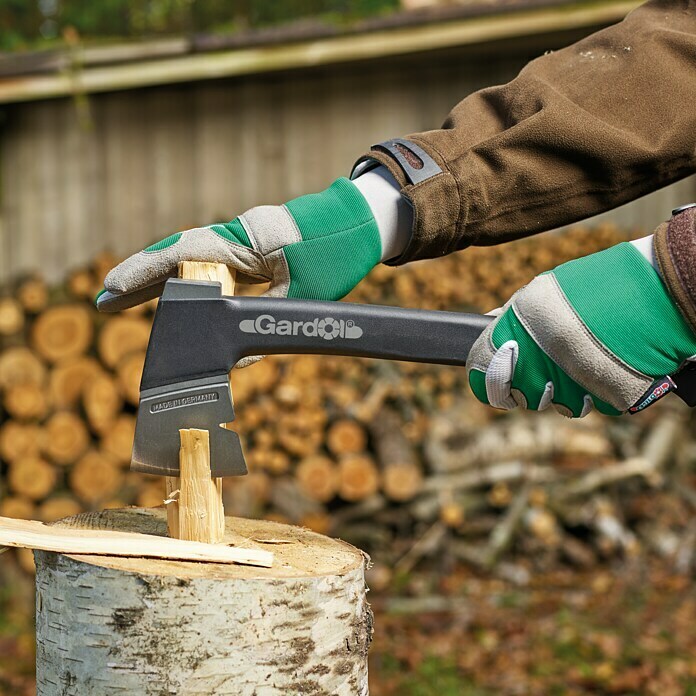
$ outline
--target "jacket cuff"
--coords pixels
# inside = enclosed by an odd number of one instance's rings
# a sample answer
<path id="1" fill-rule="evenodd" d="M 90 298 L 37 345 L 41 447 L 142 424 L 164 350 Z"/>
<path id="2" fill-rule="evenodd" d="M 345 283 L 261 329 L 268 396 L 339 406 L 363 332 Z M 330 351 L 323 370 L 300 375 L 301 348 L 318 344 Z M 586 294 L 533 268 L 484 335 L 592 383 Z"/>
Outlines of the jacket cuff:
<path id="1" fill-rule="evenodd" d="M 413 207 L 413 227 L 410 241 L 400 256 L 384 262 L 389 265 L 399 265 L 416 260 L 443 256 L 469 245 L 461 241 L 464 236 L 458 228 L 459 221 L 467 217 L 461 210 L 461 196 L 455 179 L 440 156 L 418 138 L 392 140 L 374 146 L 356 162 L 353 171 L 361 171 L 372 162 L 384 165 L 398 182 L 402 194 Z"/>
<path id="2" fill-rule="evenodd" d="M 675 210 L 670 221 L 659 226 L 654 235 L 655 254 L 660 271 L 669 292 L 692 329 L 696 332 L 696 205 Z"/>

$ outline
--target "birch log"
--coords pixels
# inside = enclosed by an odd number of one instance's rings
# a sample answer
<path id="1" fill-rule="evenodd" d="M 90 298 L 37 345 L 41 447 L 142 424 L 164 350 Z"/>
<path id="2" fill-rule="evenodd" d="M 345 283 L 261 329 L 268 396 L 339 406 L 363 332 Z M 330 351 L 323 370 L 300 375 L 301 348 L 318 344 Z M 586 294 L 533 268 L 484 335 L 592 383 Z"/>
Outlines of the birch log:
<path id="1" fill-rule="evenodd" d="M 310 531 L 273 522 L 227 518 L 225 542 L 274 552 L 273 568 L 263 568 L 105 556 L 75 556 L 37 550 L 37 696 L 74 696 L 86 694 L 175 694 L 193 696 L 312 694 L 318 696 L 367 696 L 367 656 L 372 630 L 372 616 L 366 597 L 364 574 L 366 557 L 354 547 Z M 124 509 L 79 516 L 59 523 L 74 525 L 89 522 L 91 528 L 137 531 L 167 536 L 166 512 L 160 510 Z"/>

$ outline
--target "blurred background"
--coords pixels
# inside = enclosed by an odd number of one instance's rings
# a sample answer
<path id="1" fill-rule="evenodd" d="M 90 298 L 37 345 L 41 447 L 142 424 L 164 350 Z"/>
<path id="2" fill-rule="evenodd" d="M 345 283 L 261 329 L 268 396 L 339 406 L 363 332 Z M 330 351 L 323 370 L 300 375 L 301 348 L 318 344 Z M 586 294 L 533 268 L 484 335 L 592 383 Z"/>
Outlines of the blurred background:
<path id="1" fill-rule="evenodd" d="M 531 59 L 615 22 L 639 3 L 631 1 L 579 2 L 560 0 L 286 0 L 280 3 L 245 0 L 0 0 L 0 515 L 50 521 L 86 510 L 163 503 L 163 481 L 128 471 L 140 375 L 154 307 L 149 305 L 114 316 L 98 316 L 91 303 L 106 273 L 119 259 L 174 231 L 231 218 L 255 204 L 274 203 L 324 188 L 376 141 L 440 126 L 451 106 L 476 89 L 508 81 Z M 691 413 L 670 397 L 636 418 L 568 420 L 554 414 L 503 414 L 481 407 L 469 395 L 463 370 L 343 358 L 274 357 L 233 375 L 233 389 L 251 474 L 224 484 L 227 513 L 288 521 L 351 541 L 372 555 L 369 583 L 376 620 L 371 669 L 372 694 L 696 694 L 696 597 L 692 580 L 696 545 L 696 446 Z M 401 269 L 377 268 L 349 300 L 449 310 L 490 310 L 538 273 L 564 261 L 652 231 L 676 206 L 696 199 L 693 177 L 582 225 L 496 248 L 476 249 Z M 33 561 L 30 553 L 7 552 L 0 559 L 0 694 L 33 694 Z"/>

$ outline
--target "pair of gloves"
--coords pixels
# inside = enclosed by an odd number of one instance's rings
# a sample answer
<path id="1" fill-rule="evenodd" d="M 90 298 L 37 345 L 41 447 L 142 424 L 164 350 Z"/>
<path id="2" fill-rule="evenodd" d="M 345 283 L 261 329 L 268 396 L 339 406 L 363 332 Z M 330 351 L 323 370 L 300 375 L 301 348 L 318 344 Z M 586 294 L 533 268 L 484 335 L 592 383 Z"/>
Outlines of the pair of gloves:
<path id="1" fill-rule="evenodd" d="M 624 413 L 648 395 L 656 379 L 675 373 L 685 360 L 696 354 L 696 338 L 666 289 L 646 250 L 628 242 L 562 265 L 538 277 L 514 294 L 472 349 L 467 366 L 471 388 L 478 399 L 500 409 L 523 408 L 541 410 L 551 406 L 566 416 L 583 417 L 594 407 L 608 416 Z M 240 282 L 271 282 L 267 295 L 322 300 L 338 300 L 352 290 L 383 257 L 383 240 L 373 210 L 355 183 L 342 178 L 320 193 L 303 196 L 280 206 L 258 206 L 229 222 L 176 233 L 125 260 L 109 273 L 97 302 L 99 309 L 123 309 L 161 294 L 166 278 L 175 275 L 180 261 L 221 262 L 236 270 Z"/>

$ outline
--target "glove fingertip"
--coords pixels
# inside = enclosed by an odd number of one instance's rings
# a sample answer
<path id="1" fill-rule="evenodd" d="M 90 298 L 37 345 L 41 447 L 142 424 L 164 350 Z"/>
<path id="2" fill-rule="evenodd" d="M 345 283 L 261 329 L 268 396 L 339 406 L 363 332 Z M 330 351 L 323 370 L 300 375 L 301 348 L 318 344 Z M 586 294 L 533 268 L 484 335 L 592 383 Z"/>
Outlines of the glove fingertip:
<path id="1" fill-rule="evenodd" d="M 94 302 L 97 309 L 101 312 L 116 312 L 131 307 L 134 303 L 130 303 L 127 298 L 117 294 L 112 293 L 104 287 L 97 295 Z"/>
<path id="2" fill-rule="evenodd" d="M 475 397 L 481 402 L 487 405 L 490 405 L 486 388 L 486 377 L 484 372 L 476 369 L 470 369 L 468 377 L 470 387 Z"/>

